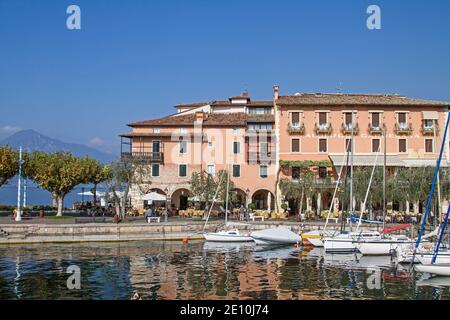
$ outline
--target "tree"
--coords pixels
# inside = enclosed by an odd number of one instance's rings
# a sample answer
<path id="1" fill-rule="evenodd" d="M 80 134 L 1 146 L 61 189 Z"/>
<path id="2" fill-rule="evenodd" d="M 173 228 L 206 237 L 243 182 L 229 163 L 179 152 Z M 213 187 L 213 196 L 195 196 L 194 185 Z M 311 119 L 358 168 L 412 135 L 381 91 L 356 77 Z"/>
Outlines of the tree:
<path id="1" fill-rule="evenodd" d="M 217 200 L 222 201 L 224 204 L 226 200 L 227 178 L 228 173 L 226 170 L 222 170 L 213 175 L 212 175 L 204 171 L 200 172 L 193 172 L 191 177 L 190 190 L 192 196 L 196 198 L 201 202 L 204 202 L 207 208 L 210 206 L 215 194 L 218 188 L 217 196 Z M 230 178 L 228 197 L 228 202 L 232 203 L 236 201 L 236 194 L 232 191 L 234 188 L 234 183 Z"/>
<path id="2" fill-rule="evenodd" d="M 107 173 L 107 180 L 105 180 L 107 187 L 107 195 L 112 194 L 111 200 L 116 207 L 116 213 L 120 215 L 123 220 L 125 217 L 127 200 L 132 185 L 136 185 L 142 194 L 148 193 L 151 189 L 151 182 L 148 177 L 150 177 L 149 167 L 145 161 L 131 158 L 125 158 L 116 162 L 114 162 L 108 166 Z M 120 198 L 119 193 L 123 194 Z"/>
<path id="3" fill-rule="evenodd" d="M 94 203 L 97 203 L 97 188 L 99 184 L 108 180 L 111 176 L 111 169 L 109 166 L 101 164 L 100 162 L 94 159 L 90 158 L 85 158 L 82 162 L 85 167 L 86 175 L 86 183 L 91 183 L 94 185 L 92 191 L 94 198 Z"/>
<path id="4" fill-rule="evenodd" d="M 0 187 L 2 186 L 18 173 L 19 167 L 18 160 L 19 162 L 19 157 L 17 152 L 13 150 L 8 146 L 4 147 L 0 147 Z"/>
<path id="5" fill-rule="evenodd" d="M 58 208 L 57 216 L 62 216 L 63 205 L 65 196 L 77 185 L 86 182 L 86 169 L 83 163 L 83 159 L 77 158 L 69 153 L 64 153 L 60 152 L 51 154 L 40 152 L 34 152 L 30 157 L 27 164 L 27 175 L 31 178 L 42 188 L 56 195 Z"/>

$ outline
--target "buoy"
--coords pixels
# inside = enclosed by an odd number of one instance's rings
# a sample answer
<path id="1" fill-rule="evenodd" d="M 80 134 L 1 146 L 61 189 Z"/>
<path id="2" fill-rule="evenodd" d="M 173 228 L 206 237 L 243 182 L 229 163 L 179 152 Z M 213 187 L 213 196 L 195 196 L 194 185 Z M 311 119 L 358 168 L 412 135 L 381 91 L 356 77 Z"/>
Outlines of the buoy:
<path id="1" fill-rule="evenodd" d="M 188 237 L 186 237 L 182 239 L 182 243 L 184 244 L 188 244 L 189 240 Z"/>

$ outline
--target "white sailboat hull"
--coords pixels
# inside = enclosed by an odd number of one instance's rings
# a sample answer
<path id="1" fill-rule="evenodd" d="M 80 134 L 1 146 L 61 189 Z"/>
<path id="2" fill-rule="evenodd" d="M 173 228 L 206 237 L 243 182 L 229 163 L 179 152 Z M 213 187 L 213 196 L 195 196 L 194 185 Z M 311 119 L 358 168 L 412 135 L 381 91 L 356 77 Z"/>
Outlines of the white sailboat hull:
<path id="1" fill-rule="evenodd" d="M 356 246 L 360 252 L 364 255 L 390 255 L 399 250 L 405 250 L 415 243 L 413 242 L 409 242 L 401 241 L 401 242 L 393 240 L 376 240 L 374 241 L 364 241 L 358 242 Z"/>
<path id="2" fill-rule="evenodd" d="M 441 264 L 432 264 L 434 265 L 429 264 L 423 265 L 425 264 L 420 264 L 415 266 L 415 269 L 420 272 L 429 273 L 433 275 L 442 276 L 450 276 L 450 265 L 448 264 L 445 265 Z"/>
<path id="3" fill-rule="evenodd" d="M 205 232 L 204 237 L 207 241 L 216 242 L 249 242 L 253 241 L 253 238 L 249 236 L 242 235 L 241 236 L 237 230 L 232 230 L 234 231 L 224 231 L 213 233 L 206 233 Z"/>
<path id="4" fill-rule="evenodd" d="M 302 242 L 302 238 L 297 234 L 286 228 L 279 227 L 281 228 L 265 229 L 267 230 L 258 231 L 251 233 L 251 236 L 257 244 L 264 245 L 287 244 L 299 244 Z"/>
<path id="5" fill-rule="evenodd" d="M 425 265 L 432 264 L 432 260 L 434 253 L 419 254 L 421 253 L 417 254 L 416 253 L 416 258 L 421 264 Z M 445 264 L 450 265 L 450 253 L 439 253 L 436 258 L 436 260 L 434 264 Z"/>
<path id="6" fill-rule="evenodd" d="M 307 232 L 302 234 L 302 238 L 304 246 L 305 245 L 311 245 L 315 247 L 324 247 L 324 243 L 323 238 L 326 237 L 332 237 L 336 236 L 338 232 L 336 231 L 319 230 L 315 230 L 313 231 Z"/>
<path id="7" fill-rule="evenodd" d="M 325 239 L 324 240 L 324 247 L 326 252 L 329 253 L 349 253 L 356 252 L 357 250 L 356 246 L 353 239 L 351 238 L 327 238 Z"/>

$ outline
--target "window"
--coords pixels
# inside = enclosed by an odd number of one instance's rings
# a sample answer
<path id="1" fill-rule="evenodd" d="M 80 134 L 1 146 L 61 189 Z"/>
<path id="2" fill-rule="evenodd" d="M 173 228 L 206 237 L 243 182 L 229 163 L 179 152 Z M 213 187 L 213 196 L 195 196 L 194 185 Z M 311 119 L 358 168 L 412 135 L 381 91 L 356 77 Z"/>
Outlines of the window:
<path id="1" fill-rule="evenodd" d="M 240 132 L 240 128 L 233 128 L 233 134 L 239 134 Z"/>
<path id="2" fill-rule="evenodd" d="M 327 177 L 328 173 L 327 175 L 327 168 L 325 167 L 319 167 L 319 178 L 323 179 Z"/>
<path id="3" fill-rule="evenodd" d="M 405 125 L 406 123 L 406 114 L 405 112 L 402 112 L 398 113 L 398 123 L 401 124 Z"/>
<path id="4" fill-rule="evenodd" d="M 160 149 L 160 144 L 161 144 L 159 140 L 153 140 L 152 143 L 152 152 L 155 153 L 159 153 L 161 148 Z"/>
<path id="5" fill-rule="evenodd" d="M 346 112 L 345 115 L 345 125 L 347 126 L 351 126 L 353 124 L 352 113 L 350 112 Z"/>
<path id="6" fill-rule="evenodd" d="M 324 153 L 328 152 L 327 151 L 327 139 L 319 139 L 319 152 Z"/>
<path id="7" fill-rule="evenodd" d="M 327 124 L 327 113 L 325 112 L 319 112 L 319 126 L 322 126 Z"/>
<path id="8" fill-rule="evenodd" d="M 380 151 L 380 139 L 372 139 L 372 152 L 376 153 Z"/>
<path id="9" fill-rule="evenodd" d="M 425 119 L 424 122 L 424 128 L 431 129 L 433 128 L 433 120 Z"/>
<path id="10" fill-rule="evenodd" d="M 208 165 L 207 168 L 207 173 L 211 175 L 215 175 L 215 165 Z"/>
<path id="11" fill-rule="evenodd" d="M 292 167 L 292 179 L 295 180 L 299 180 L 300 178 L 300 167 Z"/>
<path id="12" fill-rule="evenodd" d="M 152 164 L 152 176 L 155 177 L 159 177 L 160 175 L 160 169 L 159 164 Z"/>
<path id="13" fill-rule="evenodd" d="M 267 166 L 265 165 L 261 165 L 260 168 L 260 177 L 265 178 L 267 178 L 268 174 L 267 173 Z"/>
<path id="14" fill-rule="evenodd" d="M 268 142 L 260 142 L 259 146 L 260 148 L 259 152 L 261 153 L 259 154 L 267 155 L 269 150 L 268 146 Z"/>
<path id="15" fill-rule="evenodd" d="M 425 139 L 425 152 L 429 153 L 433 153 L 433 139 Z"/>
<path id="16" fill-rule="evenodd" d="M 271 114 L 272 112 L 272 108 L 270 107 L 251 107 L 253 108 L 248 108 L 248 113 L 251 114 L 256 114 L 260 115 L 267 114 Z"/>
<path id="17" fill-rule="evenodd" d="M 213 142 L 212 141 L 208 141 L 208 147 L 211 148 L 213 147 Z"/>
<path id="18" fill-rule="evenodd" d="M 291 115 L 291 123 L 292 127 L 300 127 L 300 113 L 298 112 L 292 112 Z"/>
<path id="19" fill-rule="evenodd" d="M 371 114 L 372 116 L 371 123 L 372 127 L 377 128 L 381 127 L 380 126 L 380 114 L 381 113 L 375 112 Z"/>
<path id="20" fill-rule="evenodd" d="M 187 151 L 187 141 L 183 140 L 181 141 L 180 142 L 180 147 L 179 152 L 182 153 L 186 153 Z"/>
<path id="21" fill-rule="evenodd" d="M 273 128 L 273 127 L 272 123 L 249 123 L 248 125 L 248 129 L 251 130 L 272 130 Z"/>
<path id="22" fill-rule="evenodd" d="M 240 165 L 233 165 L 232 170 L 233 170 L 232 173 L 233 177 L 240 177 Z"/>
<path id="23" fill-rule="evenodd" d="M 345 140 L 346 153 L 347 152 L 352 152 L 352 139 L 349 138 Z"/>
<path id="24" fill-rule="evenodd" d="M 153 131 L 153 133 L 160 133 L 160 128 L 154 128 Z"/>
<path id="25" fill-rule="evenodd" d="M 234 141 L 233 144 L 233 153 L 235 154 L 239 154 L 240 152 L 240 143 L 236 141 Z"/>
<path id="26" fill-rule="evenodd" d="M 291 152 L 296 153 L 300 152 L 300 139 L 296 138 L 297 139 L 292 139 L 291 144 Z"/>
<path id="27" fill-rule="evenodd" d="M 180 164 L 179 167 L 179 176 L 182 177 L 186 177 L 187 175 L 187 165 L 185 164 Z"/>
<path id="28" fill-rule="evenodd" d="M 180 128 L 180 133 L 184 133 L 182 134 L 187 133 L 187 128 Z"/>
<path id="29" fill-rule="evenodd" d="M 398 140 L 399 146 L 399 153 L 406 153 L 407 149 L 406 143 L 406 139 L 400 139 Z"/>

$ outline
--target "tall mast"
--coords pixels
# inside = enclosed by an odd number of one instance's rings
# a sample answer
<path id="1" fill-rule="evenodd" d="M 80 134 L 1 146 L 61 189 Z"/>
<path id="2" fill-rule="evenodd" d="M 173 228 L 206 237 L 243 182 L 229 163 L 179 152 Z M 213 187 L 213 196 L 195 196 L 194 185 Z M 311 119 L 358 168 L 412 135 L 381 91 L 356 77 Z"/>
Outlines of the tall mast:
<path id="1" fill-rule="evenodd" d="M 226 197 L 225 212 L 225 225 L 227 225 L 228 217 L 228 208 L 229 192 L 230 174 L 229 170 L 231 161 L 229 161 L 227 171 L 227 178 L 226 195 L 225 199 Z"/>
<path id="2" fill-rule="evenodd" d="M 386 126 L 385 124 L 383 130 L 384 154 L 383 173 L 383 230 L 385 229 L 386 223 L 385 223 L 387 211 L 386 213 L 386 172 L 387 154 L 387 150 L 386 131 Z"/>
<path id="3" fill-rule="evenodd" d="M 19 152 L 19 166 L 18 185 L 17 204 L 17 208 L 15 221 L 20 221 L 22 220 L 21 213 L 21 189 L 22 169 L 22 148 L 20 145 Z"/>
<path id="4" fill-rule="evenodd" d="M 353 206 L 353 178 L 354 150 L 354 128 L 355 122 L 354 115 L 354 111 L 352 108 L 351 129 L 351 163 L 350 184 L 350 204 L 349 208 L 350 216 L 350 232 L 352 232 L 352 226 Z"/>
<path id="5" fill-rule="evenodd" d="M 438 171 L 437 179 L 437 183 L 438 203 L 438 207 L 437 205 L 438 210 L 437 215 L 434 216 L 438 218 L 438 221 L 439 225 L 442 221 L 441 222 L 442 214 L 441 199 L 440 180 L 440 175 Z M 433 128 L 434 138 L 433 149 L 436 150 L 437 150 L 437 144 L 436 125 L 436 120 L 433 120 Z"/>

